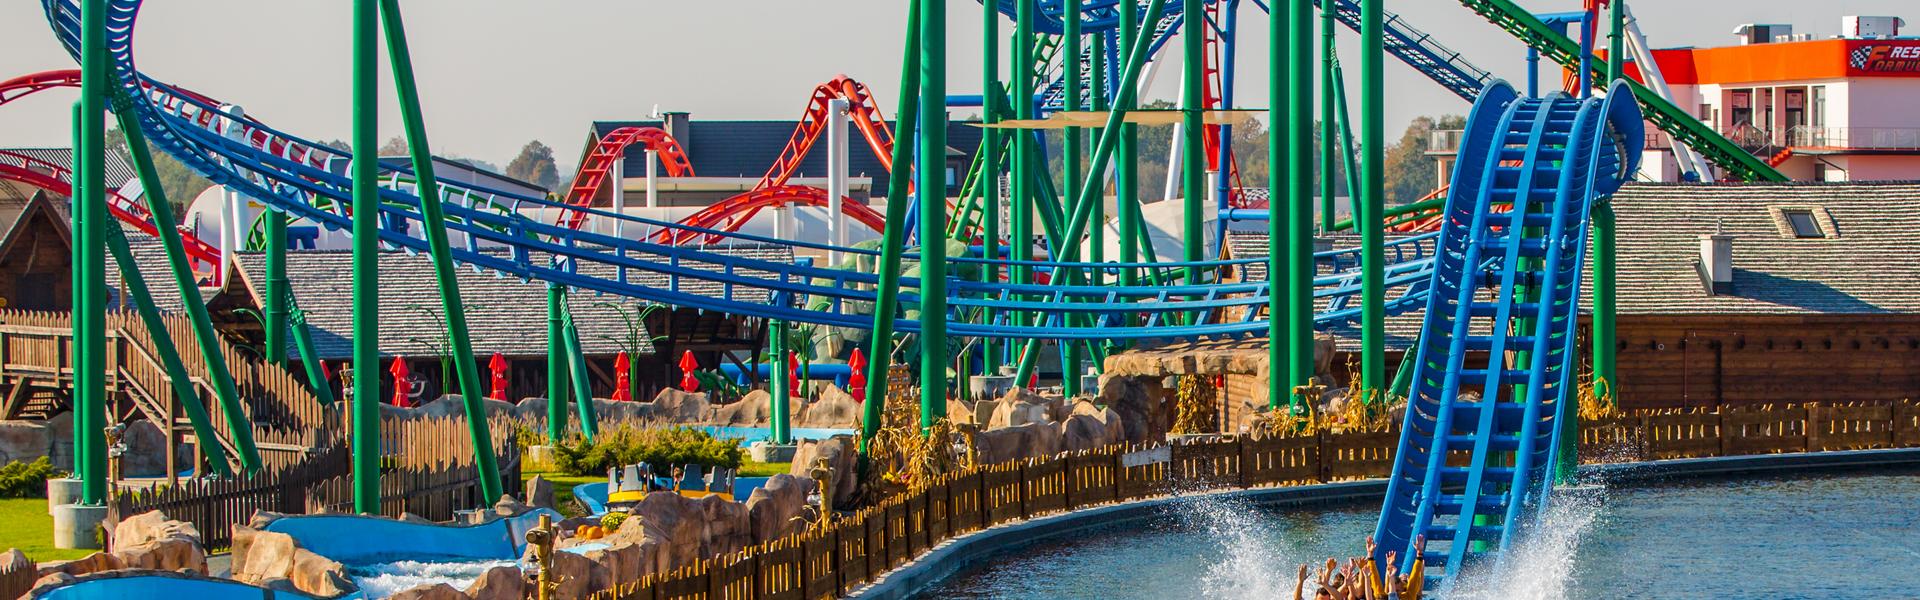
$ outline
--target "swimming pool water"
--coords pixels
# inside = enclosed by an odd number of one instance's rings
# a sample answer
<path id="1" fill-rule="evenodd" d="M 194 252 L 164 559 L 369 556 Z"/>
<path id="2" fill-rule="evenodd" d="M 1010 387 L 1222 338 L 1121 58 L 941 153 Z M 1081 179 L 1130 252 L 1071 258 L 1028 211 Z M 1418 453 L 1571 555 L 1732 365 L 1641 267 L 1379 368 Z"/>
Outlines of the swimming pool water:
<path id="1" fill-rule="evenodd" d="M 1450 598 L 1581 599 L 1650 598 L 1920 598 L 1920 470 L 1902 468 L 1851 474 L 1730 477 L 1598 487 L 1559 505 L 1538 537 L 1515 549 L 1515 570 L 1466 577 Z M 1209 497 L 1177 503 L 1149 519 L 1114 524 L 1095 532 L 1046 541 L 997 556 L 918 595 L 922 598 L 1289 599 L 1299 564 L 1358 554 L 1377 517 L 1377 503 L 1267 508 L 1239 499 Z"/>

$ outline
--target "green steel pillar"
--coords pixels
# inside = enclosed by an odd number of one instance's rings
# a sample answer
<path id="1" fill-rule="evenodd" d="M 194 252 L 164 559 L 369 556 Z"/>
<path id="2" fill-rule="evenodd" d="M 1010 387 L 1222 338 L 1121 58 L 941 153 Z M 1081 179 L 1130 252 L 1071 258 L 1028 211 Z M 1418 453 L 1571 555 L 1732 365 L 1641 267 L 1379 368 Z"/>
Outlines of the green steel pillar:
<path id="1" fill-rule="evenodd" d="M 1288 220 L 1292 213 L 1291 199 L 1291 155 L 1291 109 L 1292 23 L 1291 0 L 1275 0 L 1268 13 L 1271 36 L 1269 51 L 1269 152 L 1268 276 L 1270 287 L 1268 305 L 1269 368 L 1268 379 L 1269 408 L 1278 408 L 1284 402 L 1291 404 L 1292 369 L 1286 354 L 1292 349 L 1290 330 L 1293 321 L 1290 290 L 1292 275 Z"/>
<path id="2" fill-rule="evenodd" d="M 946 204 L 945 158 L 947 120 L 945 71 L 946 51 L 945 22 L 946 0 L 920 0 L 919 109 L 920 128 L 918 157 L 923 164 L 915 171 L 921 246 L 920 277 L 920 380 L 923 428 L 945 419 L 947 401 L 946 264 L 944 237 Z"/>
<path id="3" fill-rule="evenodd" d="M 1078 111 L 1084 108 L 1083 90 L 1080 75 L 1082 67 L 1083 36 L 1081 32 L 1081 3 L 1077 0 L 1063 2 L 1062 71 L 1064 99 L 1062 104 L 1064 111 Z M 1064 130 L 1063 159 L 1064 185 L 1063 198 L 1076 200 L 1081 197 L 1081 179 L 1083 174 L 1084 142 L 1085 131 L 1079 127 L 1068 127 Z M 1062 391 L 1067 398 L 1078 396 L 1084 355 L 1080 344 L 1062 341 Z M 1063 270 L 1055 276 L 1072 276 Z"/>
<path id="4" fill-rule="evenodd" d="M 1108 37 L 1096 34 L 1089 70 L 1091 77 L 1088 91 L 1090 110 L 1103 112 L 1108 110 L 1108 90 L 1106 57 L 1108 52 Z M 1106 262 L 1105 241 L 1105 189 L 1110 182 L 1103 176 L 1097 179 L 1095 201 L 1089 208 L 1093 225 L 1090 230 L 1088 260 L 1095 263 Z M 1090 284 L 1096 286 L 1105 285 L 1105 270 L 1097 269 L 1090 273 Z M 1105 133 L 1097 129 L 1090 133 L 1095 139 Z"/>
<path id="5" fill-rule="evenodd" d="M 1138 139 L 1137 124 L 1125 123 L 1120 126 L 1120 137 L 1117 143 L 1119 156 L 1115 161 L 1116 209 L 1119 224 L 1120 258 L 1121 263 L 1139 263 L 1142 214 L 1138 196 Z M 1139 35 L 1139 7 L 1134 1 L 1124 0 L 1119 3 L 1119 43 L 1122 53 L 1129 50 Z M 1135 108 L 1133 101 L 1122 102 L 1123 98 L 1137 98 L 1137 81 L 1123 77 L 1114 83 L 1116 87 L 1114 110 L 1123 111 Z M 1131 267 L 1120 270 L 1119 280 L 1122 286 L 1132 286 L 1138 284 L 1137 271 Z"/>
<path id="6" fill-rule="evenodd" d="M 548 284 L 547 292 L 547 391 L 546 396 L 547 418 L 547 435 L 549 444 L 558 444 L 564 435 L 567 416 L 564 404 L 568 394 L 567 389 L 569 375 L 565 359 L 566 354 L 562 316 L 564 312 L 566 297 L 566 289 L 558 284 Z"/>
<path id="7" fill-rule="evenodd" d="M 1320 87 L 1319 154 L 1321 233 L 1329 233 L 1334 230 L 1335 216 L 1336 177 L 1334 116 L 1335 110 L 1334 82 L 1333 77 L 1336 49 L 1335 24 L 1338 8 L 1338 2 L 1323 2 L 1320 18 L 1321 83 Z M 1308 62 L 1303 58 L 1300 62 Z"/>
<path id="8" fill-rule="evenodd" d="M 1183 82 L 1181 107 L 1183 111 L 1182 128 L 1183 140 L 1182 187 L 1184 198 L 1183 227 L 1183 261 L 1195 263 L 1205 260 L 1205 232 L 1203 214 L 1205 203 L 1205 154 L 1203 112 L 1205 108 L 1203 94 L 1204 60 L 1204 30 L 1206 26 L 1203 1 L 1182 2 Z M 1203 284 L 1201 269 L 1190 264 L 1185 270 L 1185 285 Z"/>
<path id="9" fill-rule="evenodd" d="M 988 262 L 982 270 L 982 281 L 990 285 L 996 284 L 1000 279 L 1000 268 L 992 262 L 1000 258 L 1001 220 L 1001 158 L 1000 153 L 1001 131 L 987 127 L 983 132 L 981 155 L 981 175 L 976 185 L 982 186 L 984 229 L 983 241 L 984 257 Z M 982 2 L 982 102 L 983 122 L 990 125 L 999 122 L 999 101 L 1001 85 L 999 77 L 999 27 L 1000 15 L 997 2 Z M 982 374 L 994 375 L 1000 363 L 998 340 L 987 338 L 981 340 L 982 354 Z M 996 312 L 989 308 L 983 315 L 984 322 L 992 322 Z"/>
<path id="10" fill-rule="evenodd" d="M 863 404 L 860 450 L 864 456 L 869 449 L 868 444 L 880 429 L 892 356 L 894 326 L 898 315 L 898 292 L 904 242 L 913 150 L 912 143 L 896 143 L 892 149 L 891 164 L 896 165 L 889 177 L 886 219 L 879 264 L 873 327 L 870 332 L 865 400 Z M 907 31 L 902 57 L 901 90 L 896 113 L 895 140 L 913 140 L 917 131 L 919 68 L 918 62 L 920 7 L 918 3 L 910 2 L 908 6 Z"/>
<path id="11" fill-rule="evenodd" d="M 114 258 L 123 281 L 127 298 L 131 300 L 153 340 L 171 340 L 164 318 L 155 304 L 143 273 L 139 270 L 120 224 L 115 219 L 105 219 L 105 233 L 108 248 Z M 187 371 L 174 344 L 163 342 L 152 346 L 167 376 L 175 400 L 186 414 L 197 440 L 216 440 L 216 433 L 205 407 L 200 401 Z M 232 473 L 222 443 L 198 443 L 197 447 L 214 473 L 220 477 L 231 477 Z"/>
<path id="12" fill-rule="evenodd" d="M 1028 129 L 1011 130 L 1013 141 L 1010 230 L 1010 259 L 1029 260 L 1032 243 L 1032 219 L 1037 191 L 1034 185 L 1036 156 L 1033 133 Z M 1016 0 L 1016 31 L 1013 44 L 1011 101 L 1016 119 L 1026 120 L 1035 118 L 1034 102 L 1035 86 L 1033 69 L 1035 45 L 1038 41 L 1034 27 L 1039 0 Z M 1032 266 L 1016 265 L 1011 268 L 1013 284 L 1032 283 Z M 1023 311 L 1015 311 L 1014 322 L 1018 325 L 1028 324 L 1030 315 Z M 1024 386 L 1027 382 L 1021 379 L 1016 385 Z"/>
<path id="13" fill-rule="evenodd" d="M 380 0 L 380 15 L 384 22 L 388 51 L 414 170 L 423 228 L 433 261 L 449 347 L 460 386 L 462 401 L 475 457 L 481 501 L 490 505 L 504 494 L 494 450 L 479 369 L 468 333 L 466 316 L 446 231 L 447 227 L 419 97 L 398 0 Z"/>
<path id="14" fill-rule="evenodd" d="M 1287 40 L 1290 48 L 1284 72 L 1288 78 L 1287 169 L 1288 177 L 1285 224 L 1287 244 L 1289 309 L 1287 313 L 1288 325 L 1289 384 L 1299 390 L 1314 376 L 1315 352 L 1313 321 L 1315 264 L 1313 254 L 1313 201 L 1314 197 L 1313 126 L 1313 0 L 1290 0 Z M 1271 162 L 1270 169 L 1278 169 Z"/>
<path id="15" fill-rule="evenodd" d="M 1360 0 L 1362 7 L 1362 144 L 1363 158 L 1361 166 L 1363 194 L 1360 206 L 1364 214 L 1356 215 L 1356 228 L 1361 232 L 1362 258 L 1362 311 L 1361 326 L 1362 348 L 1362 393 L 1381 391 L 1387 380 L 1384 370 L 1384 223 L 1384 118 L 1383 59 L 1384 55 L 1383 0 Z"/>
<path id="16" fill-rule="evenodd" d="M 193 328 L 197 345 L 210 376 L 212 386 L 234 446 L 240 452 L 239 462 L 242 472 L 254 474 L 262 467 L 252 435 L 252 426 L 242 405 L 205 305 L 199 302 L 183 302 L 183 308 Z M 133 113 L 130 97 L 116 87 L 113 100 L 129 154 L 146 194 L 147 206 L 155 223 L 177 223 L 143 133 Z M 167 259 L 176 289 L 182 298 L 198 298 L 200 292 L 193 272 L 185 255 L 179 233 L 174 227 L 156 227 L 157 238 L 167 251 Z"/>
<path id="17" fill-rule="evenodd" d="M 105 141 L 105 101 L 115 78 L 107 61 L 105 38 L 107 25 L 104 0 L 86 0 L 82 6 L 82 92 L 73 126 L 78 134 L 73 167 L 77 183 L 72 202 L 74 264 L 73 305 L 73 390 L 76 470 L 82 481 L 81 503 L 98 506 L 107 500 L 107 451 L 103 428 L 107 426 L 105 363 L 105 256 L 97 251 L 104 243 L 104 219 L 112 218 L 106 211 L 104 171 Z"/>
<path id="18" fill-rule="evenodd" d="M 265 360 L 273 364 L 284 365 L 287 359 L 287 346 L 290 288 L 290 283 L 287 274 L 287 217 L 284 212 L 274 208 L 268 208 L 264 213 L 266 246 L 265 251 L 265 299 L 263 297 Z"/>
<path id="19" fill-rule="evenodd" d="M 789 366 L 787 343 L 788 328 L 784 320 L 769 320 L 768 325 L 769 349 L 769 372 L 768 377 L 770 401 L 770 413 L 769 420 L 771 441 L 776 444 L 791 444 L 789 419 L 790 395 Z"/>
<path id="20" fill-rule="evenodd" d="M 572 319 L 569 309 L 563 313 L 562 329 L 566 355 L 570 366 L 568 371 L 571 376 L 573 394 L 584 439 L 591 443 L 597 439 L 597 417 L 595 412 L 594 397 L 590 384 L 585 356 L 576 325 Z"/>
<path id="21" fill-rule="evenodd" d="M 354 504 L 356 512 L 372 514 L 380 511 L 380 354 L 378 344 L 378 217 L 380 212 L 377 122 L 378 62 L 378 8 L 376 0 L 355 0 L 353 15 L 353 74 L 352 97 L 354 116 L 351 143 L 354 153 L 352 164 L 352 307 L 353 337 L 351 354 L 353 367 L 352 422 Z"/>

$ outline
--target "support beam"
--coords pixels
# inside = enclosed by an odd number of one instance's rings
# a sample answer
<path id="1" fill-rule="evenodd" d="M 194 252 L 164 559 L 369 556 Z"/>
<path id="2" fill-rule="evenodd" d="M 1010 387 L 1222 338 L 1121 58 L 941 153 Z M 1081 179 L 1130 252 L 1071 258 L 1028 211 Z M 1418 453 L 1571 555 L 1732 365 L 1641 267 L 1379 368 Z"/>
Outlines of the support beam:
<path id="1" fill-rule="evenodd" d="M 863 405 L 860 450 L 864 456 L 871 448 L 869 444 L 879 430 L 887 388 L 888 373 L 891 365 L 895 322 L 898 316 L 898 292 L 905 233 L 905 221 L 909 203 L 909 165 L 913 164 L 913 143 L 897 143 L 892 148 L 891 165 L 898 165 L 890 175 L 887 195 L 886 226 L 883 232 L 874 312 L 874 324 L 870 332 L 865 400 Z M 909 2 L 906 33 L 902 56 L 901 91 L 896 114 L 895 140 L 913 140 L 918 119 L 919 83 L 918 57 L 920 6 L 917 2 Z"/>
<path id="2" fill-rule="evenodd" d="M 474 454 L 481 502 L 490 505 L 504 494 L 485 406 L 486 389 L 482 386 L 478 362 L 473 351 L 451 249 L 447 236 L 447 227 L 415 77 L 398 0 L 380 0 L 381 17 L 384 21 L 389 58 L 413 165 L 424 236 L 428 243 L 434 267 L 449 349 L 460 386 L 462 401 Z"/>
<path id="3" fill-rule="evenodd" d="M 1061 54 L 1062 58 L 1063 108 L 1068 111 L 1079 111 L 1085 109 L 1081 76 L 1084 37 L 1081 30 L 1082 4 L 1079 0 L 1066 0 L 1063 4 L 1061 17 L 1063 25 Z M 1069 126 L 1063 131 L 1063 198 L 1070 200 L 1081 198 L 1085 132 L 1082 128 Z M 1083 371 L 1084 355 L 1078 343 L 1061 342 L 1061 373 L 1063 394 L 1069 399 L 1080 394 L 1080 375 Z M 1054 272 L 1054 277 L 1074 277 L 1076 274 L 1063 271 Z M 1078 319 L 1069 319 L 1070 324 Z"/>
<path id="4" fill-rule="evenodd" d="M 104 160 L 105 152 L 105 101 L 111 85 L 117 85 L 106 56 L 105 39 L 107 25 L 104 0 L 86 0 L 82 6 L 82 94 L 73 125 L 77 137 L 73 170 L 77 183 L 72 203 L 74 264 L 73 307 L 73 387 L 76 471 L 82 480 L 81 504 L 98 506 L 107 500 L 108 483 L 107 452 L 103 429 L 107 424 L 105 365 L 105 256 L 96 250 L 104 244 L 104 220 L 113 218 L 106 212 Z"/>
<path id="5" fill-rule="evenodd" d="M 659 160 L 657 149 L 649 146 L 645 153 L 646 157 L 646 207 L 650 209 L 659 207 L 658 200 L 658 189 L 657 185 Z"/>
<path id="6" fill-rule="evenodd" d="M 567 415 L 564 402 L 567 397 L 568 367 L 564 359 L 566 355 L 566 345 L 564 340 L 563 317 L 566 299 L 566 287 L 550 283 L 547 288 L 547 391 L 546 396 L 547 418 L 547 436 L 549 444 L 558 444 L 564 436 Z"/>
<path id="7" fill-rule="evenodd" d="M 562 325 L 566 356 L 570 365 L 568 371 L 571 376 L 573 393 L 583 436 L 590 443 L 597 439 L 597 417 L 595 411 L 594 399 L 588 375 L 588 367 L 576 325 L 568 308 L 562 312 L 563 321 Z"/>
<path id="8" fill-rule="evenodd" d="M 1000 267 L 992 261 L 1001 260 L 1002 179 L 1001 130 L 988 128 L 983 130 L 980 180 L 975 184 L 981 186 L 984 258 L 988 261 L 981 270 L 982 282 L 992 285 L 1000 281 Z M 991 125 L 1000 121 L 1001 82 L 999 70 L 1000 16 L 997 2 L 982 2 L 982 23 L 983 123 Z M 999 340 L 981 339 L 982 375 L 994 375 L 1001 362 Z M 989 307 L 981 316 L 983 322 L 992 323 L 998 313 Z"/>
<path id="9" fill-rule="evenodd" d="M 1362 125 L 1361 144 L 1362 214 L 1355 215 L 1361 236 L 1362 288 L 1361 292 L 1362 310 L 1361 324 L 1362 354 L 1360 364 L 1363 395 L 1384 390 L 1387 375 L 1384 371 L 1385 270 L 1383 213 L 1385 208 L 1384 187 L 1384 29 L 1383 17 L 1385 0 L 1360 0 L 1362 27 Z"/>
<path id="10" fill-rule="evenodd" d="M 1203 95 L 1204 61 L 1204 2 L 1182 2 L 1183 74 L 1181 140 L 1186 151 L 1181 159 L 1182 189 L 1184 200 L 1183 225 L 1183 261 L 1195 264 L 1206 259 L 1204 252 L 1206 246 L 1204 224 L 1205 169 L 1203 112 L 1205 108 Z M 1189 266 L 1184 269 L 1187 285 L 1203 284 L 1201 267 Z"/>
<path id="11" fill-rule="evenodd" d="M 792 367 L 789 363 L 787 343 L 788 327 L 786 322 L 781 320 L 768 320 L 769 357 L 767 361 L 771 366 L 768 376 L 770 411 L 769 421 L 771 442 L 782 445 L 792 444 L 789 420 L 790 416 L 791 395 L 789 371 Z"/>
<path id="12" fill-rule="evenodd" d="M 264 220 L 265 238 L 265 295 L 263 299 L 265 360 L 277 365 L 285 365 L 287 358 L 287 344 L 291 289 L 287 271 L 287 215 L 283 211 L 270 207 L 260 216 Z"/>
<path id="13" fill-rule="evenodd" d="M 1117 148 L 1119 155 L 1115 160 L 1116 210 L 1119 223 L 1120 259 L 1122 263 L 1140 263 L 1143 215 L 1138 192 L 1138 125 L 1124 122 L 1120 127 L 1120 135 Z M 1139 6 L 1133 1 L 1121 1 L 1119 5 L 1118 27 L 1120 51 L 1125 52 L 1132 47 L 1139 36 Z M 1114 111 L 1123 111 L 1135 109 L 1139 79 L 1122 76 L 1116 79 Z M 1121 286 L 1133 286 L 1139 283 L 1138 273 L 1134 268 L 1121 269 L 1119 279 Z"/>
<path id="14" fill-rule="evenodd" d="M 1335 23 L 1338 12 L 1338 2 L 1321 2 L 1320 25 L 1321 80 L 1320 89 L 1319 138 L 1320 228 L 1321 234 L 1330 233 L 1335 229 L 1337 181 L 1336 176 L 1334 118 L 1336 109 L 1334 91 L 1336 86 L 1334 76 L 1336 50 Z"/>
<path id="15" fill-rule="evenodd" d="M 378 237 L 380 211 L 377 122 L 378 98 L 378 0 L 355 0 L 353 13 L 352 74 L 352 102 L 354 113 L 351 141 L 354 157 L 352 164 L 352 309 L 353 335 L 351 354 L 354 374 L 352 386 L 353 493 L 355 512 L 376 515 L 380 509 L 380 383 L 378 311 Z"/>
<path id="16" fill-rule="evenodd" d="M 204 303 L 182 302 L 183 309 L 193 328 L 196 344 L 206 367 L 216 399 L 236 450 L 242 472 L 253 475 L 262 467 L 252 436 L 252 425 L 241 403 L 223 352 Z M 141 180 L 150 214 L 156 223 L 177 223 L 172 206 L 165 192 L 147 142 L 134 114 L 130 98 L 123 90 L 115 88 L 114 95 L 115 110 L 137 175 Z M 166 254 L 176 291 L 182 299 L 198 298 L 200 294 L 196 278 L 185 254 L 179 231 L 171 227 L 156 227 L 156 234 Z"/>
<path id="17" fill-rule="evenodd" d="M 836 247 L 845 247 L 848 242 L 843 201 L 848 192 L 848 163 L 849 131 L 848 102 L 842 98 L 835 98 L 829 101 L 827 123 L 828 152 L 827 157 L 827 178 L 829 243 Z M 837 265 L 842 261 L 839 250 L 829 252 L 829 265 Z"/>
<path id="18" fill-rule="evenodd" d="M 947 400 L 946 272 L 945 223 L 946 202 L 945 159 L 947 119 L 945 69 L 946 63 L 945 0 L 917 0 L 920 5 L 920 75 L 918 116 L 920 123 L 918 158 L 921 166 L 915 171 L 921 246 L 920 259 L 920 361 L 921 419 L 923 429 L 945 419 Z"/>
<path id="19" fill-rule="evenodd" d="M 1293 396 L 1293 370 L 1291 366 L 1293 312 L 1300 307 L 1292 306 L 1293 256 L 1289 221 L 1293 216 L 1293 184 L 1292 135 L 1290 128 L 1296 125 L 1291 113 L 1294 97 L 1292 70 L 1296 68 L 1293 43 L 1294 23 L 1293 0 L 1275 0 L 1269 11 L 1269 30 L 1273 32 L 1269 50 L 1269 97 L 1273 99 L 1268 110 L 1269 140 L 1268 278 L 1270 286 L 1268 309 L 1268 391 L 1270 408 L 1278 408 L 1284 402 L 1298 408 L 1298 398 Z"/>
<path id="20" fill-rule="evenodd" d="M 1316 275 L 1313 232 L 1314 167 L 1313 118 L 1314 103 L 1313 82 L 1313 0 L 1289 0 L 1287 41 L 1289 48 L 1285 73 L 1287 80 L 1288 116 L 1285 130 L 1288 137 L 1286 154 L 1288 175 L 1286 200 L 1287 282 L 1288 303 L 1287 324 L 1289 386 L 1304 390 L 1315 374 L 1314 313 L 1316 308 L 1313 281 Z M 1317 398 L 1295 398 L 1295 405 L 1318 402 Z"/>

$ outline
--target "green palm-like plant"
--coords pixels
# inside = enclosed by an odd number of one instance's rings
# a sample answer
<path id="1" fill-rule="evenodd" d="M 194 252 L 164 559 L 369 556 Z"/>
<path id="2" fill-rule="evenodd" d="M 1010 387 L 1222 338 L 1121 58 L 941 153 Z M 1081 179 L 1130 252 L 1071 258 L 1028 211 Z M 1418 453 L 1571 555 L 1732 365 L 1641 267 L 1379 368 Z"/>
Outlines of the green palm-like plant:
<path id="1" fill-rule="evenodd" d="M 623 305 L 618 303 L 602 301 L 595 305 L 610 309 L 621 318 L 625 331 L 618 335 L 603 335 L 595 336 L 620 346 L 628 355 L 630 360 L 636 360 L 645 348 L 667 337 L 663 335 L 646 336 L 645 321 L 653 312 L 668 307 L 668 305 L 648 302 Z M 639 390 L 638 379 L 630 374 L 628 381 L 628 397 L 634 400 L 639 400 Z"/>

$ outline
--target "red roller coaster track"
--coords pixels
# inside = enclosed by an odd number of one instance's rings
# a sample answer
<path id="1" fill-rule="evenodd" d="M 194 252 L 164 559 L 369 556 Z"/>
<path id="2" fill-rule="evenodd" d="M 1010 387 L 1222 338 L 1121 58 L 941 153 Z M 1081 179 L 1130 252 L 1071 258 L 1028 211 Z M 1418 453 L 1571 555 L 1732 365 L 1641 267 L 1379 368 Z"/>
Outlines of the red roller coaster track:
<path id="1" fill-rule="evenodd" d="M 579 171 L 569 187 L 564 200 L 568 205 L 582 208 L 590 206 L 593 198 L 629 145 L 638 143 L 656 150 L 667 177 L 694 177 L 694 171 L 687 155 L 677 141 L 666 131 L 653 127 L 630 126 L 617 128 L 601 138 L 583 160 Z M 570 229 L 578 229 L 585 223 L 588 213 L 584 211 L 568 210 L 562 225 Z"/>
<path id="2" fill-rule="evenodd" d="M 0 150 L 0 180 L 18 181 L 63 196 L 71 196 L 71 172 L 64 167 L 21 154 Z M 109 211 L 116 217 L 148 235 L 158 234 L 146 205 L 126 197 L 115 191 L 108 191 L 107 198 Z M 217 274 L 220 251 L 184 230 L 181 234 L 184 247 L 196 272 Z"/>
<path id="3" fill-rule="evenodd" d="M 881 110 L 865 85 L 842 75 L 815 88 L 803 117 L 774 163 L 752 190 L 725 199 L 686 217 L 680 223 L 686 226 L 735 232 L 762 209 L 796 203 L 812 206 L 829 206 L 824 189 L 787 184 L 825 130 L 831 101 L 846 99 L 853 126 L 859 130 L 884 168 L 892 172 L 891 156 L 894 138 L 882 115 Z M 847 201 L 842 203 L 843 212 L 877 230 L 884 228 L 884 217 L 863 204 Z M 663 230 L 656 234 L 658 240 L 676 244 L 685 243 L 699 236 L 696 232 L 681 230 Z"/>

